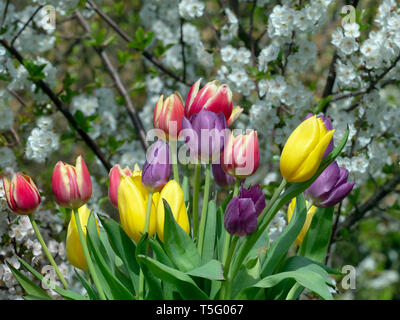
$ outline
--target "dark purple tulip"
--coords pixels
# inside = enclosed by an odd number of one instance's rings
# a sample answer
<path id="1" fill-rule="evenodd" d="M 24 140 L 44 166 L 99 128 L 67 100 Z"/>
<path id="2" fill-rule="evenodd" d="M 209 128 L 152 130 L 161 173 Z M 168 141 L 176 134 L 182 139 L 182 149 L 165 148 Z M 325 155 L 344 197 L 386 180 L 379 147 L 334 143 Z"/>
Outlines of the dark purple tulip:
<path id="1" fill-rule="evenodd" d="M 142 171 L 142 183 L 149 191 L 154 192 L 160 191 L 164 185 L 168 182 L 171 172 L 171 168 L 169 147 L 166 142 L 161 140 L 157 140 L 149 149 L 147 153 L 147 157 Z"/>
<path id="2" fill-rule="evenodd" d="M 239 198 L 248 198 L 252 199 L 253 202 L 255 207 L 257 218 L 266 206 L 265 196 L 264 195 L 260 186 L 260 185 L 257 184 L 252 186 L 248 189 L 242 186 L 239 193 Z"/>
<path id="3" fill-rule="evenodd" d="M 220 155 L 223 150 L 228 133 L 226 120 L 224 115 L 221 113 L 217 114 L 202 108 L 200 112 L 191 116 L 190 121 L 185 117 L 183 118 L 181 136 L 185 138 L 185 142 L 193 158 L 200 159 L 207 162 L 211 159 L 219 159 Z"/>
<path id="4" fill-rule="evenodd" d="M 236 181 L 236 178 L 227 174 L 222 168 L 221 164 L 219 163 L 214 163 L 216 164 L 212 164 L 212 168 L 214 180 L 216 184 L 222 187 L 228 187 L 234 185 Z"/>
<path id="5" fill-rule="evenodd" d="M 252 233 L 256 230 L 257 226 L 257 216 L 255 207 L 253 202 L 251 198 L 240 198 L 237 196 L 232 198 L 226 208 L 224 220 L 224 225 L 226 229 L 231 235 L 235 235 L 244 236 Z"/>
<path id="6" fill-rule="evenodd" d="M 327 131 L 329 131 L 333 129 L 332 123 L 330 118 L 327 116 L 321 115 L 317 117 L 320 118 L 321 118 L 325 125 Z M 324 154 L 323 157 L 324 158 L 329 155 L 332 151 L 334 147 L 334 143 L 333 138 L 332 138 L 327 148 L 326 149 Z M 315 115 L 311 113 L 308 113 L 305 119 L 303 120 L 305 120 Z"/>
<path id="7" fill-rule="evenodd" d="M 328 166 L 308 189 L 303 193 L 308 197 L 312 199 L 314 205 L 318 207 L 326 208 L 331 207 L 343 200 L 351 191 L 354 185 L 354 182 L 347 182 L 348 177 L 349 173 L 347 169 L 339 167 L 336 161 L 334 161 Z"/>

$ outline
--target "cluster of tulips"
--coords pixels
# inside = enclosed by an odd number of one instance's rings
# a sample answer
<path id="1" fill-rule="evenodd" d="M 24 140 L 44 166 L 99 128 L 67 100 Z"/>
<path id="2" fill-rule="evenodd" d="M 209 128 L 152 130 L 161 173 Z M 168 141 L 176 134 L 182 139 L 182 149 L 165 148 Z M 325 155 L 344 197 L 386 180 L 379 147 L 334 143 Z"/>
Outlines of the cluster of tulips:
<path id="1" fill-rule="evenodd" d="M 172 241 L 166 220 L 167 211 L 171 213 L 176 223 L 180 240 L 190 238 L 183 251 L 195 245 L 202 266 L 209 265 L 207 259 L 216 257 L 223 271 L 214 298 L 236 298 L 232 293 L 232 284 L 248 254 L 268 226 L 277 211 L 290 202 L 288 209 L 288 221 L 292 220 L 296 210 L 303 210 L 304 218 L 295 235 L 296 243 L 301 246 L 318 208 L 330 208 L 345 198 L 353 188 L 354 183 L 348 181 L 348 170 L 340 168 L 334 160 L 346 143 L 345 139 L 334 149 L 333 135 L 335 131 L 328 117 L 309 114 L 289 136 L 281 154 L 280 169 L 283 179 L 280 185 L 270 197 L 265 195 L 260 185 L 245 186 L 245 179 L 256 172 L 260 161 L 257 132 L 253 130 L 235 136 L 230 128 L 243 111 L 241 107 L 233 107 L 232 93 L 227 85 L 221 85 L 216 81 L 210 82 L 200 89 L 201 79 L 191 87 L 185 102 L 177 92 L 164 99 L 162 95 L 155 106 L 153 124 L 159 138 L 149 147 L 142 171 L 136 164 L 133 170 L 114 165 L 109 174 L 109 200 L 118 210 L 122 229 L 137 247 L 145 238 L 156 242 L 168 253 Z M 93 257 L 89 251 L 86 237 L 90 211 L 86 204 L 93 192 L 89 171 L 83 159 L 80 155 L 73 166 L 60 161 L 54 167 L 52 179 L 52 190 L 57 204 L 72 211 L 67 233 L 66 246 L 68 259 L 73 266 L 82 270 L 89 270 L 99 298 L 112 298 L 104 292 Z M 40 194 L 32 179 L 21 173 L 17 173 L 11 178 L 3 178 L 5 193 L 10 210 L 21 215 L 30 215 L 30 220 L 48 258 L 66 289 L 68 285 L 58 269 L 45 244 L 36 225 L 32 214 L 40 204 Z M 212 248 L 212 254 L 206 253 L 205 237 L 211 233 L 205 229 L 211 228 L 212 215 L 217 215 L 217 210 L 210 210 L 210 202 L 211 171 L 216 184 L 228 194 L 228 198 L 220 207 L 223 229 L 217 249 Z M 144 272 L 152 260 L 151 256 L 159 257 L 147 247 L 139 260 L 140 270 L 134 298 L 145 299 L 145 285 L 151 291 L 151 282 Z M 182 141 L 185 152 L 189 152 L 190 156 L 184 167 L 184 174 L 179 175 L 178 156 L 178 141 Z M 163 280 L 179 286 L 161 271 L 154 273 Z M 180 270 L 181 262 L 173 262 L 176 257 L 170 257 L 173 266 Z M 199 216 L 199 198 L 203 188 L 202 210 Z M 205 165 L 204 189 L 201 177 L 202 165 Z M 304 203 L 304 195 L 307 199 L 303 208 L 296 200 Z M 98 233 L 100 233 L 99 221 L 95 220 Z M 183 264 L 184 272 L 190 272 Z M 184 258 L 197 260 L 193 256 Z M 156 268 L 153 264 L 151 270 Z"/>

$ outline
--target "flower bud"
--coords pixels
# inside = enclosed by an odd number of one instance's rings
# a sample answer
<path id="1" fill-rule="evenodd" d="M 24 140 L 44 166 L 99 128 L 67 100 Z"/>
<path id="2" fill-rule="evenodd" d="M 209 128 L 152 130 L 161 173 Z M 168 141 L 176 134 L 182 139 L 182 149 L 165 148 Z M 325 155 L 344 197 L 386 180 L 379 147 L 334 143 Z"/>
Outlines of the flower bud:
<path id="1" fill-rule="evenodd" d="M 331 130 L 333 129 L 332 123 L 330 118 L 327 116 L 321 115 L 317 117 L 320 118 L 324 123 L 326 130 L 330 131 Z M 334 139 L 332 138 L 327 148 L 326 149 L 324 154 L 323 157 L 324 158 L 330 154 L 333 151 L 334 147 Z M 308 113 L 305 119 L 306 120 L 311 117 L 315 115 L 311 113 Z"/>
<path id="2" fill-rule="evenodd" d="M 312 219 L 318 207 L 312 206 L 311 207 L 308 211 L 306 216 L 306 220 L 298 236 L 295 241 L 298 246 L 300 246 L 309 229 L 311 225 Z M 294 211 L 296 202 L 296 198 L 293 198 L 290 204 L 289 204 L 287 213 L 288 219 L 289 223 L 291 219 Z M 309 203 L 310 202 L 306 201 L 306 205 L 308 208 Z"/>
<path id="3" fill-rule="evenodd" d="M 232 99 L 232 93 L 230 89 L 227 85 L 221 85 L 219 81 L 215 80 L 206 84 L 201 90 L 199 90 L 201 81 L 200 79 L 195 83 L 194 83 L 189 91 L 188 95 L 185 102 L 185 114 L 186 118 L 190 119 L 192 115 L 198 113 L 201 109 L 206 109 L 213 112 L 217 114 L 221 112 L 224 114 L 226 120 L 228 120 L 232 113 L 233 104 Z"/>
<path id="4" fill-rule="evenodd" d="M 331 140 L 335 130 L 326 131 L 327 130 L 322 119 L 315 116 L 313 116 L 302 122 L 292 133 L 289 137 L 282 151 L 280 162 L 280 168 L 282 176 L 289 182 L 303 182 L 309 180 L 317 171 L 322 160 L 324 154 Z"/>
<path id="5" fill-rule="evenodd" d="M 239 117 L 243 111 L 244 109 L 239 106 L 235 106 L 237 107 L 234 107 L 232 113 L 230 117 L 227 121 L 227 124 L 229 128 L 230 128 Z"/>
<path id="6" fill-rule="evenodd" d="M 171 168 L 169 147 L 167 142 L 161 140 L 157 140 L 150 148 L 148 151 L 146 160 L 143 168 L 142 177 L 142 182 L 149 192 L 159 192 L 168 181 L 171 173 Z"/>
<path id="7" fill-rule="evenodd" d="M 71 219 L 68 226 L 66 242 L 66 249 L 67 257 L 70 263 L 77 268 L 83 270 L 87 270 L 88 268 L 81 243 L 79 237 L 79 235 L 75 218 L 75 215 L 72 211 Z M 87 230 L 87 226 L 90 213 L 89 208 L 85 205 L 84 205 L 78 209 L 78 214 L 82 230 L 86 239 Z M 99 233 L 98 223 L 96 219 L 97 228 Z"/>
<path id="8" fill-rule="evenodd" d="M 257 217 L 259 216 L 266 206 L 266 202 L 264 194 L 259 184 L 251 186 L 248 190 L 242 186 L 239 193 L 239 198 L 249 198 L 253 201 L 256 212 Z"/>
<path id="9" fill-rule="evenodd" d="M 190 122 L 185 116 L 183 119 L 181 136 L 185 137 L 185 142 L 193 159 L 200 159 L 205 162 L 207 162 L 211 159 L 219 159 L 222 151 L 224 147 L 227 134 L 227 126 L 225 118 L 222 113 L 217 114 L 213 112 L 202 109 L 199 113 L 192 115 Z"/>
<path id="10" fill-rule="evenodd" d="M 162 199 L 166 200 L 170 207 L 173 215 L 176 221 L 181 228 L 188 234 L 190 233 L 190 227 L 189 220 L 184 200 L 184 194 L 179 184 L 174 180 L 170 180 L 164 187 L 160 192 L 159 197 L 157 209 L 157 233 L 162 242 L 164 239 L 164 220 L 165 218 L 164 203 Z"/>
<path id="11" fill-rule="evenodd" d="M 123 169 L 118 165 L 120 164 L 115 164 L 110 171 L 109 176 L 109 186 L 108 193 L 109 199 L 112 205 L 116 207 L 118 207 L 118 189 L 120 182 L 121 176 L 128 176 L 137 175 L 140 170 L 137 165 L 136 163 L 135 165 L 135 169 L 133 173 L 131 171 L 129 167 L 128 166 Z"/>
<path id="12" fill-rule="evenodd" d="M 221 164 L 217 163 L 213 164 L 212 163 L 212 168 L 214 180 L 218 186 L 223 187 L 228 187 L 234 185 L 237 179 L 227 174 L 222 168 Z"/>
<path id="13" fill-rule="evenodd" d="M 252 199 L 248 198 L 240 198 L 237 196 L 231 199 L 227 206 L 225 211 L 224 222 L 225 229 L 232 235 L 244 236 L 252 233 L 256 230 L 257 226 L 257 216 L 255 207 Z"/>
<path id="14" fill-rule="evenodd" d="M 226 173 L 235 177 L 244 178 L 254 174 L 258 167 L 260 158 L 257 132 L 253 130 L 241 135 L 234 137 L 232 133 L 223 152 L 222 163 L 222 167 Z"/>
<path id="15" fill-rule="evenodd" d="M 41 201 L 40 195 L 38 190 L 32 179 L 28 176 L 20 173 L 15 173 L 10 181 L 7 177 L 3 178 L 3 184 L 6 198 L 9 208 L 15 213 L 21 215 L 28 215 L 32 213 L 39 205 Z"/>
<path id="16" fill-rule="evenodd" d="M 178 93 L 174 93 L 164 100 L 163 94 L 161 95 L 157 103 L 154 111 L 153 120 L 153 127 L 163 130 L 166 135 L 167 139 L 171 139 L 176 140 L 181 130 L 182 123 L 182 119 L 184 115 L 184 111 L 183 102 L 181 97 Z"/>
<path id="17" fill-rule="evenodd" d="M 82 206 L 90 199 L 92 192 L 92 183 L 88 169 L 82 157 L 78 156 L 76 160 L 76 166 L 69 165 L 59 160 L 53 170 L 52 181 L 52 190 L 58 204 L 61 206 L 72 209 L 76 209 Z"/>
<path id="18" fill-rule="evenodd" d="M 308 197 L 312 200 L 313 204 L 317 207 L 327 208 L 333 206 L 341 201 L 350 193 L 354 186 L 354 182 L 347 182 L 348 177 L 349 173 L 347 169 L 339 167 L 335 161 L 328 166 L 314 182 L 304 193 Z"/>

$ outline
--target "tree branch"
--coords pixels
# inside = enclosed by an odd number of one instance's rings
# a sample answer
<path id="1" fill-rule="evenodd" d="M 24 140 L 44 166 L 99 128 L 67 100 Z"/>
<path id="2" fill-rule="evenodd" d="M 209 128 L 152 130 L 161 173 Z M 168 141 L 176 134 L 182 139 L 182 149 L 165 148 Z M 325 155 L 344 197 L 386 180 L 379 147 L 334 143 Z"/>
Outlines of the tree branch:
<path id="1" fill-rule="evenodd" d="M 34 12 L 23 26 L 13 38 L 11 41 L 11 46 L 13 46 L 13 45 L 16 40 L 20 35 L 26 28 L 36 15 L 43 7 L 43 5 L 40 5 Z"/>

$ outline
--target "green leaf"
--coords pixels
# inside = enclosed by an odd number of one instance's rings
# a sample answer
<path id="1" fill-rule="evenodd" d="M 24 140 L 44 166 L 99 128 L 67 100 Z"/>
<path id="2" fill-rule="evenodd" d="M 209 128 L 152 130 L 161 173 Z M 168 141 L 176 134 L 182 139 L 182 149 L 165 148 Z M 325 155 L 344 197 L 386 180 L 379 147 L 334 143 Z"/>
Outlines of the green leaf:
<path id="1" fill-rule="evenodd" d="M 330 95 L 320 100 L 316 108 L 316 110 L 315 114 L 317 114 L 321 112 L 322 112 L 322 111 L 327 104 L 329 104 L 332 98 L 332 95 Z"/>
<path id="2" fill-rule="evenodd" d="M 28 295 L 27 297 L 32 296 L 30 297 L 34 297 L 39 300 L 52 300 L 52 298 L 46 293 L 44 289 L 41 288 L 32 281 L 18 270 L 11 265 L 6 261 L 7 264 L 11 270 L 14 276 L 26 292 Z"/>
<path id="3" fill-rule="evenodd" d="M 330 241 L 332 230 L 332 223 L 333 217 L 334 207 L 329 208 L 318 208 L 315 213 L 312 220 L 311 225 L 300 247 L 299 251 L 299 255 L 303 256 L 318 262 L 323 262 L 325 258 Z"/>
<path id="4" fill-rule="evenodd" d="M 33 61 L 30 61 L 25 59 L 24 58 L 23 63 L 28 72 L 30 76 L 28 79 L 34 82 L 37 82 L 45 78 L 45 74 L 42 72 L 44 68 L 45 68 L 47 64 L 36 65 Z"/>
<path id="5" fill-rule="evenodd" d="M 312 291 L 317 294 L 322 298 L 326 300 L 330 300 L 333 299 L 331 294 L 328 288 L 327 282 L 321 274 L 321 272 L 325 272 L 323 269 L 315 264 L 310 264 L 306 266 L 293 271 L 284 272 L 268 276 L 263 279 L 254 285 L 254 287 L 267 288 L 273 287 L 278 284 L 283 280 L 291 278 L 295 280 L 302 286 Z"/>
<path id="6" fill-rule="evenodd" d="M 186 272 L 186 274 L 211 280 L 215 280 L 220 281 L 225 280 L 223 273 L 223 266 L 221 262 L 214 259 L 209 261 L 205 264 L 195 269 L 188 272 Z"/>
<path id="7" fill-rule="evenodd" d="M 134 243 L 125 232 L 120 224 L 119 224 L 112 219 L 101 219 L 101 222 L 108 236 L 111 245 L 116 254 L 121 258 L 134 287 L 136 292 L 138 292 L 139 286 L 139 278 L 140 268 L 137 262 L 135 257 L 136 247 Z"/>
<path id="8" fill-rule="evenodd" d="M 75 269 L 75 273 L 81 282 L 86 291 L 88 295 L 91 300 L 98 300 L 100 299 L 97 293 L 87 280 Z"/>
<path id="9" fill-rule="evenodd" d="M 170 259 L 179 270 L 186 272 L 196 268 L 202 263 L 197 248 L 190 237 L 177 223 L 167 202 L 165 199 L 163 199 L 165 216 L 164 225 L 164 249 Z"/>
<path id="10" fill-rule="evenodd" d="M 202 251 L 201 256 L 203 260 L 207 261 L 211 260 L 214 256 L 215 249 L 216 231 L 217 216 L 216 215 L 217 210 L 215 201 L 210 201 L 208 205 L 208 209 L 206 212 L 206 221 L 204 239 L 207 239 L 204 242 Z"/>
<path id="11" fill-rule="evenodd" d="M 179 293 L 183 299 L 198 300 L 209 300 L 208 296 L 204 293 L 188 275 L 180 271 L 167 266 L 155 260 L 143 255 L 138 255 L 138 259 L 150 269 L 153 274 L 163 280 L 172 284 L 177 288 Z"/>
<path id="12" fill-rule="evenodd" d="M 272 244 L 269 250 L 268 250 L 266 259 L 264 264 L 262 267 L 261 276 L 264 277 L 273 273 L 274 271 L 286 256 L 288 251 L 290 247 L 294 242 L 304 225 L 306 218 L 307 209 L 306 208 L 306 203 L 303 195 L 301 193 L 296 199 L 296 203 L 292 218 L 287 226 L 279 237 Z"/>

